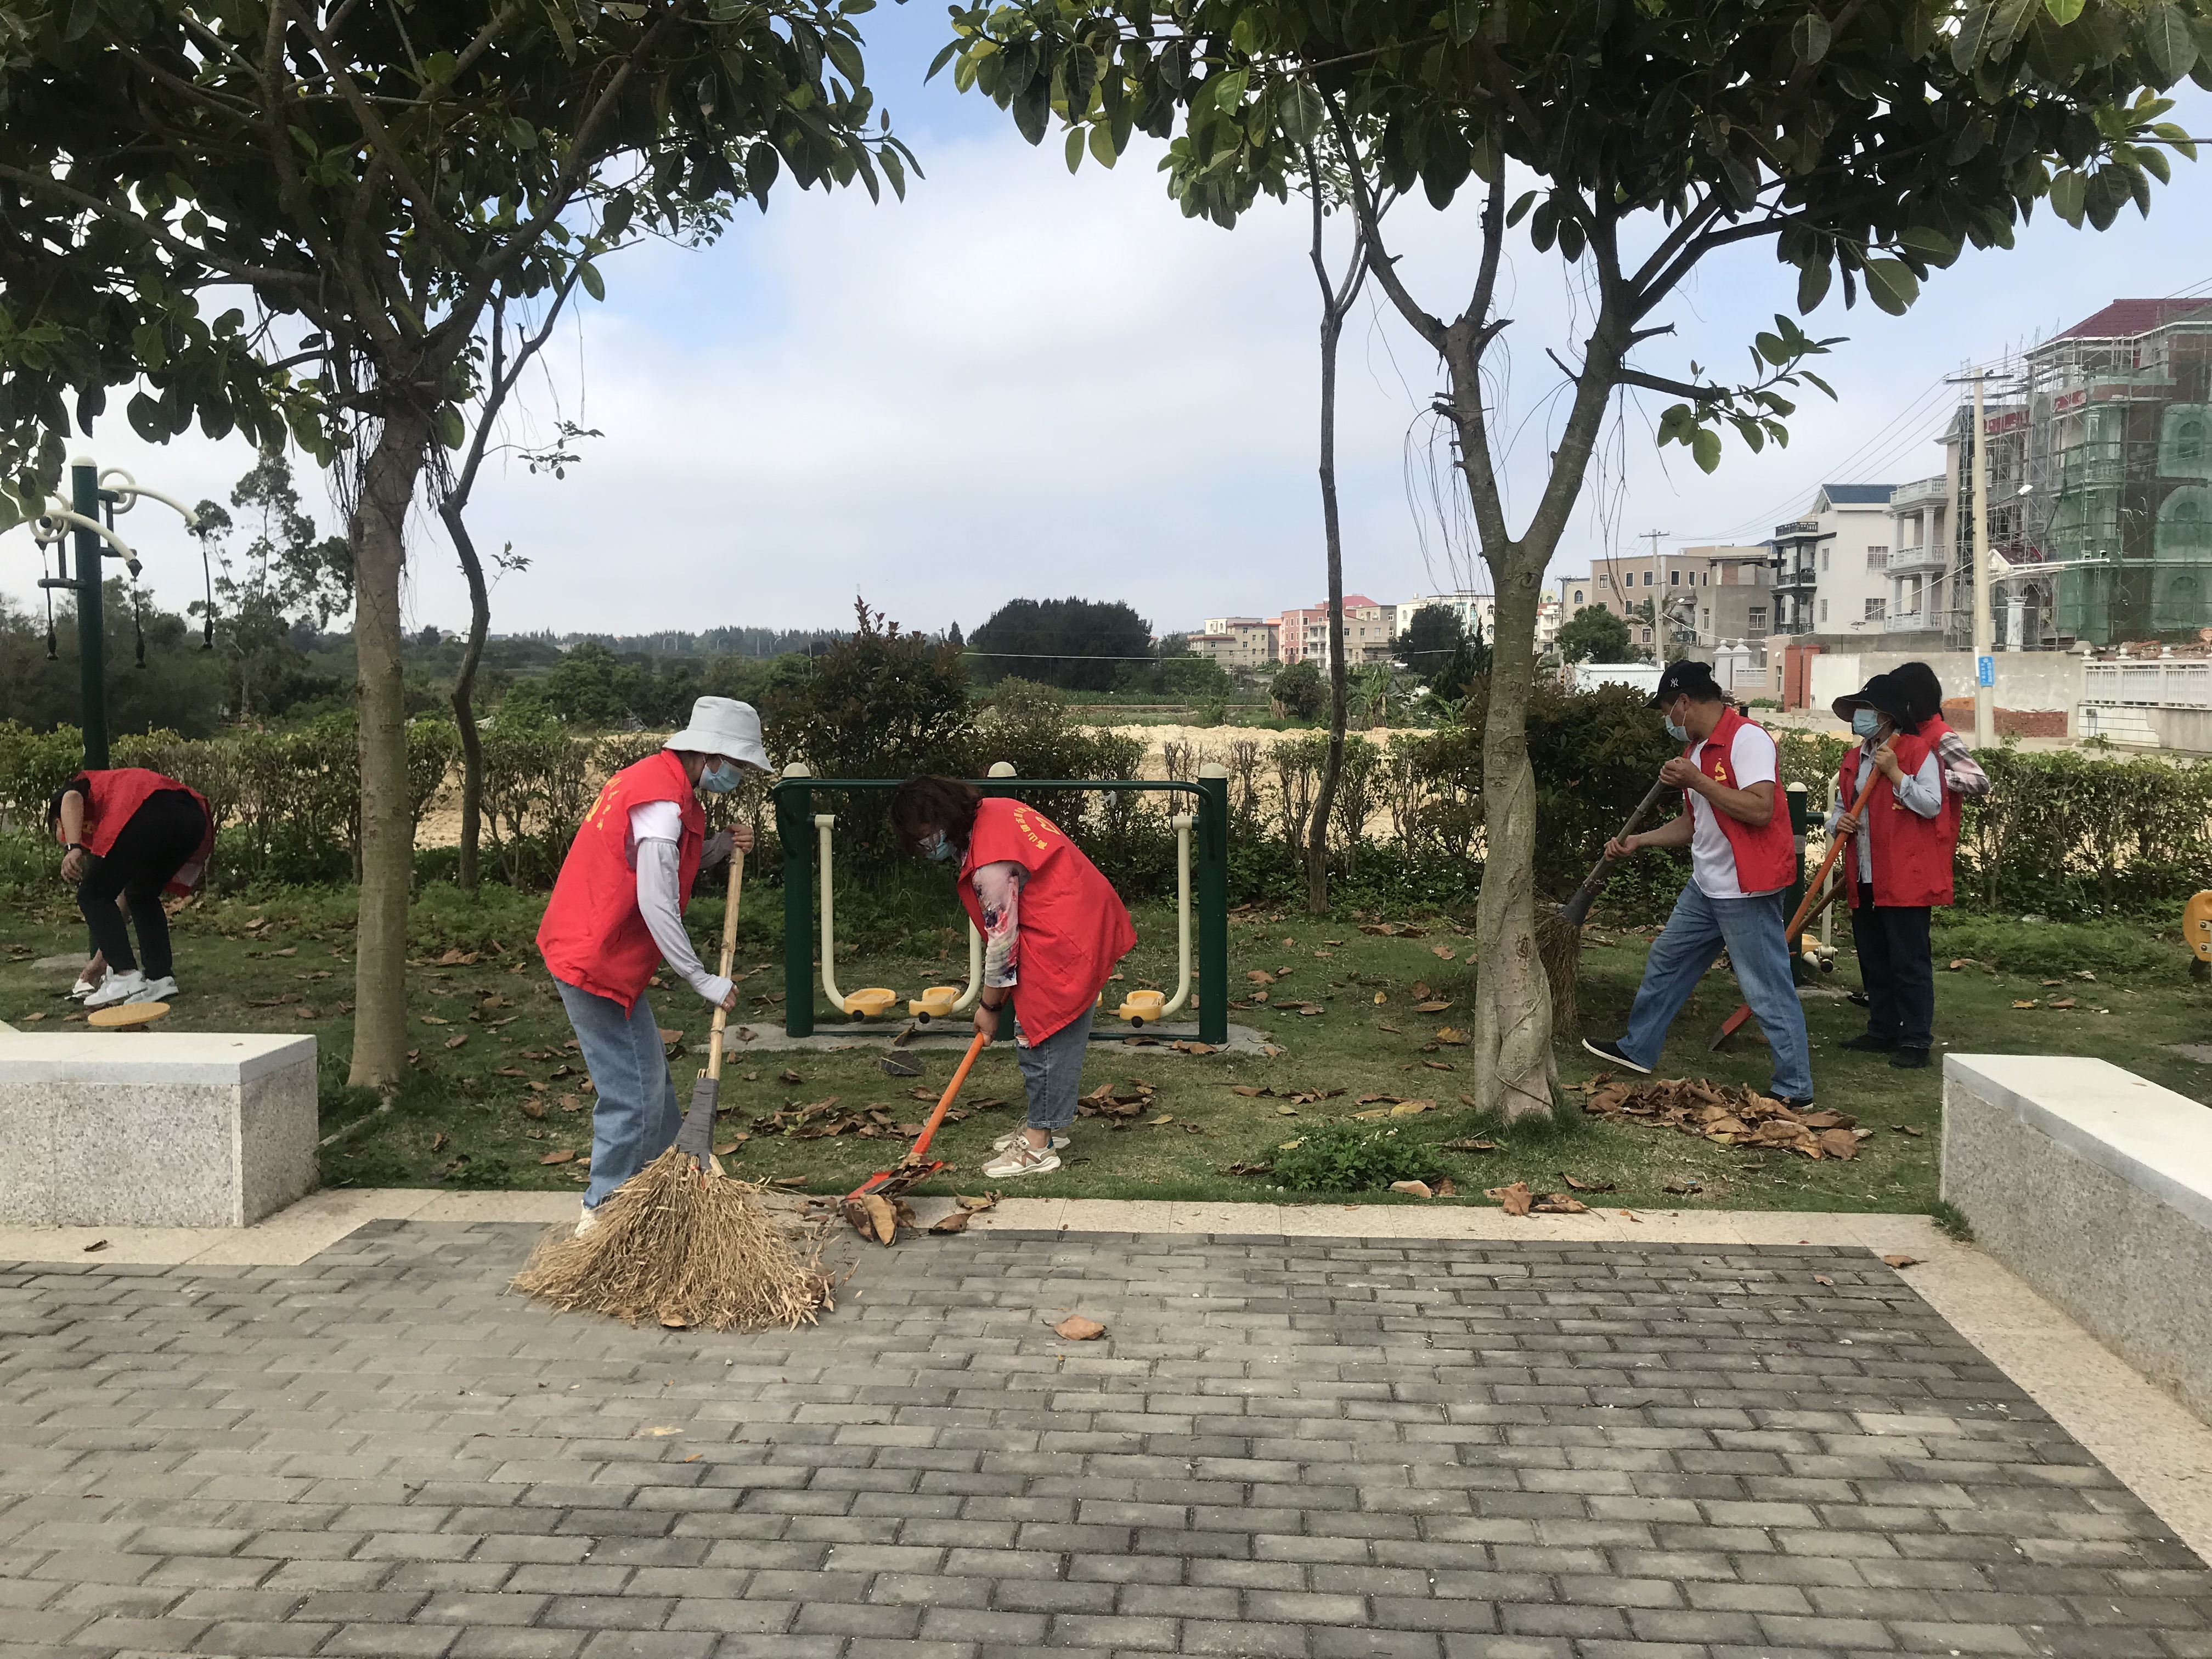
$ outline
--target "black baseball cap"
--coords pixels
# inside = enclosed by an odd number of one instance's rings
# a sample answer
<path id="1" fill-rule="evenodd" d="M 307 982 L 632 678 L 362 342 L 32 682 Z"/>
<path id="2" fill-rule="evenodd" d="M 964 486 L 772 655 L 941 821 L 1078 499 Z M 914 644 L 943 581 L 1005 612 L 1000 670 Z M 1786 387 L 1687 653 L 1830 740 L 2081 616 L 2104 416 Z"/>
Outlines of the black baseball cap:
<path id="1" fill-rule="evenodd" d="M 1699 702 L 1723 700 L 1725 695 L 1713 676 L 1711 664 L 1685 658 L 1667 666 L 1650 697 L 1649 706 L 1655 708 L 1662 708 L 1686 694 Z"/>
<path id="2" fill-rule="evenodd" d="M 1907 733 L 1916 732 L 1918 722 L 1911 711 L 1906 689 L 1890 673 L 1878 673 L 1871 678 L 1859 691 L 1837 699 L 1832 705 L 1832 712 L 1839 721 L 1849 725 L 1856 708 L 1870 708 L 1888 717 L 1894 727 Z"/>

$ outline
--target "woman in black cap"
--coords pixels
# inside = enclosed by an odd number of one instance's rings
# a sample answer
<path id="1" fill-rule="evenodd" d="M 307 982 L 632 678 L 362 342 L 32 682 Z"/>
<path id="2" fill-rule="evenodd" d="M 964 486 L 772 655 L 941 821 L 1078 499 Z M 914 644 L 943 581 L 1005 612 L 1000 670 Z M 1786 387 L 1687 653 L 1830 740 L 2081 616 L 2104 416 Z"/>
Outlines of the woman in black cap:
<path id="1" fill-rule="evenodd" d="M 1828 830 L 1853 842 L 1844 860 L 1854 940 L 1869 1004 L 1869 1030 L 1841 1045 L 1860 1052 L 1887 1052 L 1898 1069 L 1925 1067 L 1932 1044 L 1934 984 L 1929 933 L 1931 907 L 1951 904 L 1959 812 L 1954 794 L 1946 789 L 1935 734 L 1924 731 L 1903 685 L 1892 675 L 1875 675 L 1858 692 L 1837 700 L 1832 709 L 1862 740 L 1844 759 L 1838 775 L 1839 800 Z M 1871 781 L 1863 810 L 1850 810 Z"/>

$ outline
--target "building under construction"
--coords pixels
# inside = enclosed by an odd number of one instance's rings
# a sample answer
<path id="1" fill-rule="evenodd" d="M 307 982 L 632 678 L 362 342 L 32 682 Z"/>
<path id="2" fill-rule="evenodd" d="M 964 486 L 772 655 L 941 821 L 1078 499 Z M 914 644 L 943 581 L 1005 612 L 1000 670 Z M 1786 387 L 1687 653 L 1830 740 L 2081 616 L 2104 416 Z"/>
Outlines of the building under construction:
<path id="1" fill-rule="evenodd" d="M 2212 623 L 2212 300 L 2120 300 L 2026 354 L 2019 379 L 1984 406 L 1990 550 L 2008 567 L 1994 582 L 1991 615 L 1996 646 L 2033 648 L 2189 637 Z M 1947 439 L 1955 512 L 1949 515 L 1954 553 L 1943 610 L 1948 642 L 1962 648 L 1972 641 L 1973 483 L 1970 448 L 1971 409 L 1963 409 Z"/>

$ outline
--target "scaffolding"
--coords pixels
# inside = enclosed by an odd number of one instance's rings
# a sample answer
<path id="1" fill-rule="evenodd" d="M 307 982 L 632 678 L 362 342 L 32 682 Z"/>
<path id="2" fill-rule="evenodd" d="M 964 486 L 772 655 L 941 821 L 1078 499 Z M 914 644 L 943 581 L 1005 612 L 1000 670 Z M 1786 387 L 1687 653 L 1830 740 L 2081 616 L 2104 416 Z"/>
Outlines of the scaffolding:
<path id="1" fill-rule="evenodd" d="M 2020 374 L 1984 410 L 1990 512 L 1990 547 L 2012 568 L 1995 582 L 1992 619 L 1999 649 L 2018 643 L 2027 648 L 2191 636 L 2212 621 L 2212 301 L 2119 301 L 2069 331 L 2027 351 Z M 1961 410 L 1948 435 L 1957 495 L 1947 632 L 1954 645 L 1971 640 L 1972 488 L 1970 410 Z"/>

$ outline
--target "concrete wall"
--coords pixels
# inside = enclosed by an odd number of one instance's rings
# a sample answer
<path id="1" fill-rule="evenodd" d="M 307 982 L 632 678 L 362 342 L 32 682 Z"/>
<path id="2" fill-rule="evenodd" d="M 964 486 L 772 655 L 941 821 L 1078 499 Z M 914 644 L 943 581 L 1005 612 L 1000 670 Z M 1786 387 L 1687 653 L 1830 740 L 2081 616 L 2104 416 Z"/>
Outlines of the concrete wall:
<path id="1" fill-rule="evenodd" d="M 2162 749 L 2184 751 L 2201 755 L 2212 755 L 2212 709 L 2153 708 L 2135 711 L 2143 715 Z"/>
<path id="2" fill-rule="evenodd" d="M 1975 684 L 1974 659 L 1970 653 L 1928 653 L 1870 652 L 1827 653 L 1811 659 L 1811 706 L 1825 708 L 1838 697 L 1856 690 L 1871 677 L 1912 659 L 1928 663 L 1941 680 L 1946 697 L 1972 696 Z M 2073 711 L 2083 696 L 2082 659 L 2071 653 L 2025 652 L 1995 653 L 1996 702 L 2000 708 L 2029 711 Z"/>
<path id="3" fill-rule="evenodd" d="M 2100 1060 L 2066 1056 L 1950 1054 L 1945 1060 L 1942 1194 L 1971 1221 L 1977 1244 L 2197 1415 L 2212 1422 L 2212 1109 Z"/>

